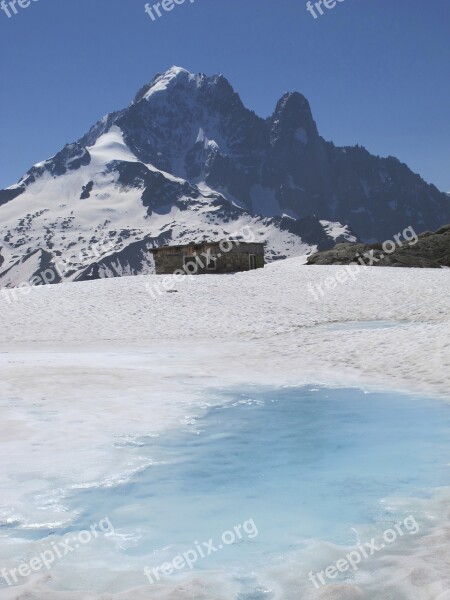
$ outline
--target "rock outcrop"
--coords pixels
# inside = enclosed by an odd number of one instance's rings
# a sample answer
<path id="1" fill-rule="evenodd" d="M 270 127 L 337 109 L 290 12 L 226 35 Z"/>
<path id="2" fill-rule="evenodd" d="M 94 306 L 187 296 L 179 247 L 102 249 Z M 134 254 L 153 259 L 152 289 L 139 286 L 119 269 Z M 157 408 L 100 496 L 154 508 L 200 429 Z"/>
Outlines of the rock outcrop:
<path id="1" fill-rule="evenodd" d="M 377 244 L 345 243 L 336 244 L 332 249 L 310 255 L 307 262 L 308 265 L 342 265 L 354 263 L 365 264 L 371 266 L 411 267 L 428 268 L 438 268 L 445 267 L 450 268 L 450 223 L 435 232 L 427 231 L 406 242 L 400 238 L 398 242 L 391 241 Z"/>

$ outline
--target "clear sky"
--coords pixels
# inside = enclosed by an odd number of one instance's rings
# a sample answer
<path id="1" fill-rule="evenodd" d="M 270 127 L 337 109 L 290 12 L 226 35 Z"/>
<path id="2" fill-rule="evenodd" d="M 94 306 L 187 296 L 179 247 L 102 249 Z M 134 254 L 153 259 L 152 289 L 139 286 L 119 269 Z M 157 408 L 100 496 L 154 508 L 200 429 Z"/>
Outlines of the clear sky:
<path id="1" fill-rule="evenodd" d="M 287 90 L 301 91 L 309 100 L 321 135 L 337 145 L 361 144 L 374 154 L 394 155 L 443 191 L 450 191 L 450 0 L 342 0 L 315 20 L 306 10 L 306 0 L 204 0 L 186 1 L 153 22 L 144 11 L 145 0 L 35 0 L 10 18 L 0 10 L 0 188 L 13 184 L 33 164 L 55 154 L 64 144 L 76 140 L 107 112 L 127 106 L 142 85 L 174 64 L 196 73 L 224 73 L 247 106 L 263 117 L 271 114 L 279 97 Z"/>

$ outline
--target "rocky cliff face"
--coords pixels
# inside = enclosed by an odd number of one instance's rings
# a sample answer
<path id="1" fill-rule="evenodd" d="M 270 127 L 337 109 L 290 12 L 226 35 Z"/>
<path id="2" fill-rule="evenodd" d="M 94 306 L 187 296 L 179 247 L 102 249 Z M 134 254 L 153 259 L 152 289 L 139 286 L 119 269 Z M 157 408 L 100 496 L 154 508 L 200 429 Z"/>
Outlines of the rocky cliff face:
<path id="1" fill-rule="evenodd" d="M 408 225 L 420 230 L 433 229 L 450 220 L 450 199 L 394 158 L 383 159 L 370 155 L 363 147 L 338 148 L 320 137 L 307 100 L 300 93 L 287 93 L 280 99 L 272 116 L 264 120 L 246 108 L 224 76 L 194 75 L 176 66 L 144 86 L 126 109 L 107 115 L 79 140 L 49 159 L 36 165 L 14 186 L 0 192 L 0 229 L 2 237 L 0 276 L 8 270 L 8 285 L 20 283 L 23 261 L 39 249 L 53 255 L 43 261 L 63 259 L 69 264 L 68 278 L 76 278 L 96 263 L 84 264 L 78 257 L 92 246 L 109 239 L 113 244 L 104 257 L 116 255 L 116 271 L 106 268 L 99 273 L 131 274 L 152 270 L 151 260 L 146 260 L 146 248 L 156 244 L 222 237 L 239 232 L 241 226 L 251 226 L 258 241 L 267 241 L 268 259 L 309 253 L 332 246 L 337 240 L 364 241 L 387 239 Z M 134 256 L 132 268 L 126 256 Z"/>

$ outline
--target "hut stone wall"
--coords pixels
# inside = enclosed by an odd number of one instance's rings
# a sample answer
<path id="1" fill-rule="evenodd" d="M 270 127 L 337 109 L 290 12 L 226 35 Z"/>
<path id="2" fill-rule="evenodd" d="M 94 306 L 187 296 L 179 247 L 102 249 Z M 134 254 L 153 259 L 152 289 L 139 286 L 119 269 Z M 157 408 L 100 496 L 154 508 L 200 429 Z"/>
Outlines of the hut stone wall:
<path id="1" fill-rule="evenodd" d="M 182 271 L 187 274 L 227 273 L 251 270 L 257 268 L 263 268 L 265 263 L 264 256 L 264 243 L 248 243 L 226 240 L 221 242 L 214 242 L 157 248 L 152 250 L 155 260 L 156 274 L 171 274 Z"/>

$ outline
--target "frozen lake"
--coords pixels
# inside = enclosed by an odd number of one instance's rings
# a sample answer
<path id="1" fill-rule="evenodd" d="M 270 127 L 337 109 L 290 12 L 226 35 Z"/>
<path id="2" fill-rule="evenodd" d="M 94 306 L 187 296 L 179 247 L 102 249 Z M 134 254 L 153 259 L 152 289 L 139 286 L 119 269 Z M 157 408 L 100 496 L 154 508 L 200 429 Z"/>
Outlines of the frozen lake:
<path id="1" fill-rule="evenodd" d="M 239 598 L 260 598 L 247 580 L 249 574 L 281 561 L 293 553 L 298 557 L 298 583 L 308 585 L 301 573 L 301 557 L 313 544 L 324 541 L 349 546 L 357 544 L 359 526 L 371 526 L 379 533 L 411 514 L 410 509 L 385 500 L 389 498 L 427 498 L 434 488 L 449 485 L 450 427 L 450 408 L 445 403 L 394 393 L 367 393 L 360 389 L 302 388 L 231 390 L 224 394 L 222 406 L 211 408 L 178 431 L 151 437 L 125 437 L 116 439 L 119 450 L 136 452 L 151 459 L 154 464 L 128 481 L 118 485 L 73 491 L 64 501 L 65 506 L 80 516 L 65 530 L 41 529 L 35 531 L 3 526 L 3 535 L 33 542 L 53 539 L 54 534 L 74 534 L 107 516 L 115 528 L 114 548 L 110 548 L 109 568 L 127 569 L 127 565 L 136 572 L 135 586 L 146 584 L 143 572 L 145 565 L 153 568 L 211 539 L 216 550 L 205 557 L 198 556 L 193 569 L 202 571 L 219 570 L 252 589 Z M 222 534 L 235 531 L 235 543 L 223 543 Z M 173 578 L 188 574 L 181 569 Z M 239 525 L 241 529 L 239 537 L 233 527 Z"/>

